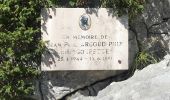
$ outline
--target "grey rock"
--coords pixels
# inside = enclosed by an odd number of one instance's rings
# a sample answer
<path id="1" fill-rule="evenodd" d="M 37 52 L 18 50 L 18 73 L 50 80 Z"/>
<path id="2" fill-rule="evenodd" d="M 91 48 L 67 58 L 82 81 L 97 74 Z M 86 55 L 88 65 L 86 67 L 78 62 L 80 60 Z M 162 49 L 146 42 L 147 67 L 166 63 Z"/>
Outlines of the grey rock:
<path id="1" fill-rule="evenodd" d="M 130 24 L 130 29 L 136 34 L 138 42 L 139 50 L 140 51 L 146 51 L 154 55 L 157 60 L 161 60 L 169 51 L 169 41 L 170 39 L 168 38 L 170 33 L 170 1 L 168 0 L 146 0 L 146 5 L 144 6 L 144 10 L 143 14 L 137 16 L 137 18 L 133 20 Z M 163 34 L 165 35 L 162 35 Z"/>
<path id="2" fill-rule="evenodd" d="M 62 71 L 46 72 L 46 74 L 44 74 L 44 77 L 41 82 L 41 87 L 43 98 L 46 100 L 56 100 L 61 98 L 67 94 L 68 94 L 76 90 L 85 86 L 87 86 L 99 80 L 101 80 L 121 73 L 124 72 L 123 70 L 121 71 Z"/>
<path id="3" fill-rule="evenodd" d="M 130 30 L 129 31 L 129 66 L 132 67 L 133 65 L 133 63 L 137 53 L 139 52 L 139 49 L 136 36 L 134 32 Z"/>
<path id="4" fill-rule="evenodd" d="M 150 28 L 149 32 L 155 34 L 168 34 L 170 31 L 170 21 L 168 18 L 168 20 L 159 24 L 154 25 Z"/>
<path id="5" fill-rule="evenodd" d="M 145 9 L 142 15 L 143 18 L 145 23 L 146 23 L 146 24 L 148 28 L 155 24 L 158 24 L 163 22 L 164 20 L 169 18 L 170 16 L 170 7 L 169 9 L 170 5 L 170 1 L 168 0 L 146 0 L 147 4 L 145 5 Z"/>
<path id="6" fill-rule="evenodd" d="M 143 14 L 137 16 L 137 18 L 133 20 L 131 24 L 130 24 L 132 29 L 134 29 L 134 30 L 139 36 L 139 40 L 141 40 L 146 37 L 146 33 L 148 34 L 152 33 L 153 34 L 158 33 L 162 34 L 167 33 L 169 32 L 169 28 L 170 22 L 169 24 L 170 14 L 170 1 L 168 0 L 146 0 L 147 2 L 145 6 L 144 5 L 144 9 Z"/>
<path id="7" fill-rule="evenodd" d="M 156 64 L 149 65 L 149 66 L 140 71 L 136 71 L 134 75 L 134 76 L 127 80 L 120 82 L 114 82 L 112 83 L 107 87 L 101 91 L 99 93 L 96 97 L 87 97 L 83 95 L 77 93 L 76 97 L 75 95 L 74 95 L 69 98 L 69 100 L 170 100 L 170 86 L 169 88 L 170 80 L 170 64 L 169 66 L 170 60 L 170 55 L 168 55 L 163 58 L 165 59 Z"/>
<path id="8" fill-rule="evenodd" d="M 146 22 L 147 27 L 149 27 L 156 23 L 161 23 L 162 21 L 162 10 L 161 10 L 163 5 L 162 2 L 163 1 L 165 0 L 147 0 L 147 4 L 145 5 L 145 9 L 143 15 L 142 14 L 145 24 Z"/>
<path id="9" fill-rule="evenodd" d="M 133 31 L 136 35 L 137 40 L 141 42 L 145 42 L 146 38 L 147 40 L 148 31 L 146 23 L 144 21 L 142 16 L 137 16 L 137 18 L 133 20 L 130 24 L 130 28 L 132 32 Z"/>

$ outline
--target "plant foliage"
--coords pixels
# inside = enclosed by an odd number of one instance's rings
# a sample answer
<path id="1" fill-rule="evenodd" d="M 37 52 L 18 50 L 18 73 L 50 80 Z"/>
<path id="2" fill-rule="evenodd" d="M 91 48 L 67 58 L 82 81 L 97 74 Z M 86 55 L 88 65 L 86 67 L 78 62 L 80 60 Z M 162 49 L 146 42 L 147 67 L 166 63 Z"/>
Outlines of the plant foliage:
<path id="1" fill-rule="evenodd" d="M 144 5 L 145 1 L 143 0 L 101 0 L 101 4 L 103 7 L 107 7 L 108 9 L 108 7 L 113 8 L 118 10 L 118 14 L 121 15 L 125 13 L 126 12 L 128 12 L 125 10 L 128 10 L 129 17 L 130 19 L 134 17 L 138 14 L 142 12 L 144 8 Z"/>
<path id="2" fill-rule="evenodd" d="M 38 68 L 42 50 L 43 52 L 43 43 L 40 36 L 41 35 L 40 30 L 40 2 L 37 0 L 4 0 L 0 1 L 0 100 L 8 100 L 21 97 L 22 96 L 31 94 L 33 89 L 34 89 L 33 84 L 33 80 L 37 78 L 38 72 Z"/>
<path id="3" fill-rule="evenodd" d="M 96 7 L 111 8 L 116 9 L 119 15 L 121 15 L 127 12 L 129 13 L 129 17 L 130 19 L 134 17 L 138 14 L 142 12 L 144 8 L 145 0 L 49 0 L 49 2 L 51 6 L 60 7 L 86 7 L 84 8 L 92 7 Z"/>
<path id="4" fill-rule="evenodd" d="M 157 63 L 158 61 L 152 54 L 145 51 L 140 51 L 142 52 L 139 52 L 135 60 L 135 68 L 139 69 L 140 70 L 144 68 L 146 66 L 150 64 Z"/>

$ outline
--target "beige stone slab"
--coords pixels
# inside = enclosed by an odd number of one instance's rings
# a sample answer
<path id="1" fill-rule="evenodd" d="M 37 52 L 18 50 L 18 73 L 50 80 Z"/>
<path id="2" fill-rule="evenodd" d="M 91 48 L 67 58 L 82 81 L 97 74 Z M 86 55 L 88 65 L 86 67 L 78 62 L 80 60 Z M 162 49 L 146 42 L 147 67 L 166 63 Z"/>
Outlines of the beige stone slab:
<path id="1" fill-rule="evenodd" d="M 96 9 L 75 8 L 52 8 L 54 9 L 48 8 L 50 9 L 42 9 L 41 15 L 42 19 L 41 23 L 42 39 L 47 42 L 46 47 L 47 45 L 47 51 L 42 54 L 41 69 L 45 71 L 60 70 L 115 70 L 128 69 L 128 16 L 117 17 L 113 16 L 112 13 L 108 12 L 108 9 L 104 8 Z"/>

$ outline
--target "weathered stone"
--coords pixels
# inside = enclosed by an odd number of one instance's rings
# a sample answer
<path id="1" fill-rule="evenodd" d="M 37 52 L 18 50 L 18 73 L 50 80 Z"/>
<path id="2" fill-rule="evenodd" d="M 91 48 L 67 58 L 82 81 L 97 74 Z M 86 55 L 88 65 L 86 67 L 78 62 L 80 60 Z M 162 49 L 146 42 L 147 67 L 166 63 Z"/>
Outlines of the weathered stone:
<path id="1" fill-rule="evenodd" d="M 143 15 L 142 14 L 145 24 L 146 22 L 147 27 L 150 27 L 154 24 L 163 22 L 162 21 L 162 17 L 161 13 L 163 12 L 160 12 L 160 9 L 162 9 L 162 1 L 164 0 L 147 0 L 147 4 L 145 5 L 145 9 Z"/>
<path id="2" fill-rule="evenodd" d="M 168 34 L 170 31 L 170 19 L 165 22 L 163 22 L 157 25 L 152 26 L 149 30 L 150 33 L 155 34 Z"/>
<path id="3" fill-rule="evenodd" d="M 56 100 L 61 98 L 65 95 L 74 91 L 85 86 L 87 86 L 97 81 L 107 78 L 111 76 L 117 75 L 125 71 L 121 70 L 123 71 L 119 70 L 121 71 L 62 71 L 46 72 L 46 74 L 44 74 L 44 77 L 42 81 L 41 82 L 41 87 L 43 95 L 43 98 L 46 100 Z"/>
<path id="4" fill-rule="evenodd" d="M 135 33 L 133 31 L 129 30 L 129 67 L 133 67 L 134 60 L 136 56 L 136 55 L 139 51 L 138 45 Z"/>
<path id="5" fill-rule="evenodd" d="M 168 0 L 149 0 L 145 1 L 147 2 L 145 6 L 144 11 L 142 15 L 136 16 L 138 17 L 131 22 L 133 23 L 130 23 L 130 28 L 136 34 L 138 42 L 138 45 L 140 49 L 139 51 L 146 51 L 154 55 L 157 60 L 161 60 L 165 54 L 166 55 L 168 51 L 169 53 L 169 39 L 166 38 L 166 39 L 163 37 L 169 37 L 168 35 L 170 31 L 170 23 L 169 16 L 170 14 L 167 12 L 170 12 L 170 1 Z M 161 35 L 164 34 L 166 35 Z"/>
<path id="6" fill-rule="evenodd" d="M 80 94 L 74 95 L 69 98 L 71 100 L 145 100 L 143 99 L 150 100 L 169 100 L 170 94 L 170 86 L 169 88 L 170 80 L 170 64 L 169 66 L 170 60 L 170 55 L 166 55 L 168 56 L 165 56 L 163 61 L 159 62 L 160 63 L 150 65 L 144 69 L 140 71 L 136 71 L 136 72 L 133 77 L 125 81 L 119 82 L 114 82 L 112 83 L 107 87 L 101 91 L 99 93 L 96 97 L 85 97 L 84 95 Z"/>
<path id="7" fill-rule="evenodd" d="M 136 35 L 136 39 L 141 42 L 145 42 L 145 41 L 147 38 L 148 33 L 147 26 L 142 17 L 140 16 L 137 17 L 137 18 L 133 20 L 130 24 L 130 28 L 132 32 L 133 31 Z"/>

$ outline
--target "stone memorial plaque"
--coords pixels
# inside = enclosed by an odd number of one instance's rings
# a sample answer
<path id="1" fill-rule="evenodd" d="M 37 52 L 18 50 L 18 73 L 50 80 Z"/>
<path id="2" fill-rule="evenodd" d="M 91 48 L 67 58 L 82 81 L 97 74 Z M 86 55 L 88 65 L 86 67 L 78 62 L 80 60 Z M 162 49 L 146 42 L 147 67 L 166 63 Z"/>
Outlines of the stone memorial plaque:
<path id="1" fill-rule="evenodd" d="M 41 14 L 42 19 L 41 24 L 42 38 L 46 43 L 47 49 L 42 55 L 41 68 L 43 71 L 62 70 L 124 70 L 128 69 L 128 17 L 125 15 L 121 17 L 117 17 L 113 16 L 113 14 L 109 12 L 107 8 L 100 8 L 98 9 L 92 8 L 49 8 L 47 9 L 42 9 Z"/>

